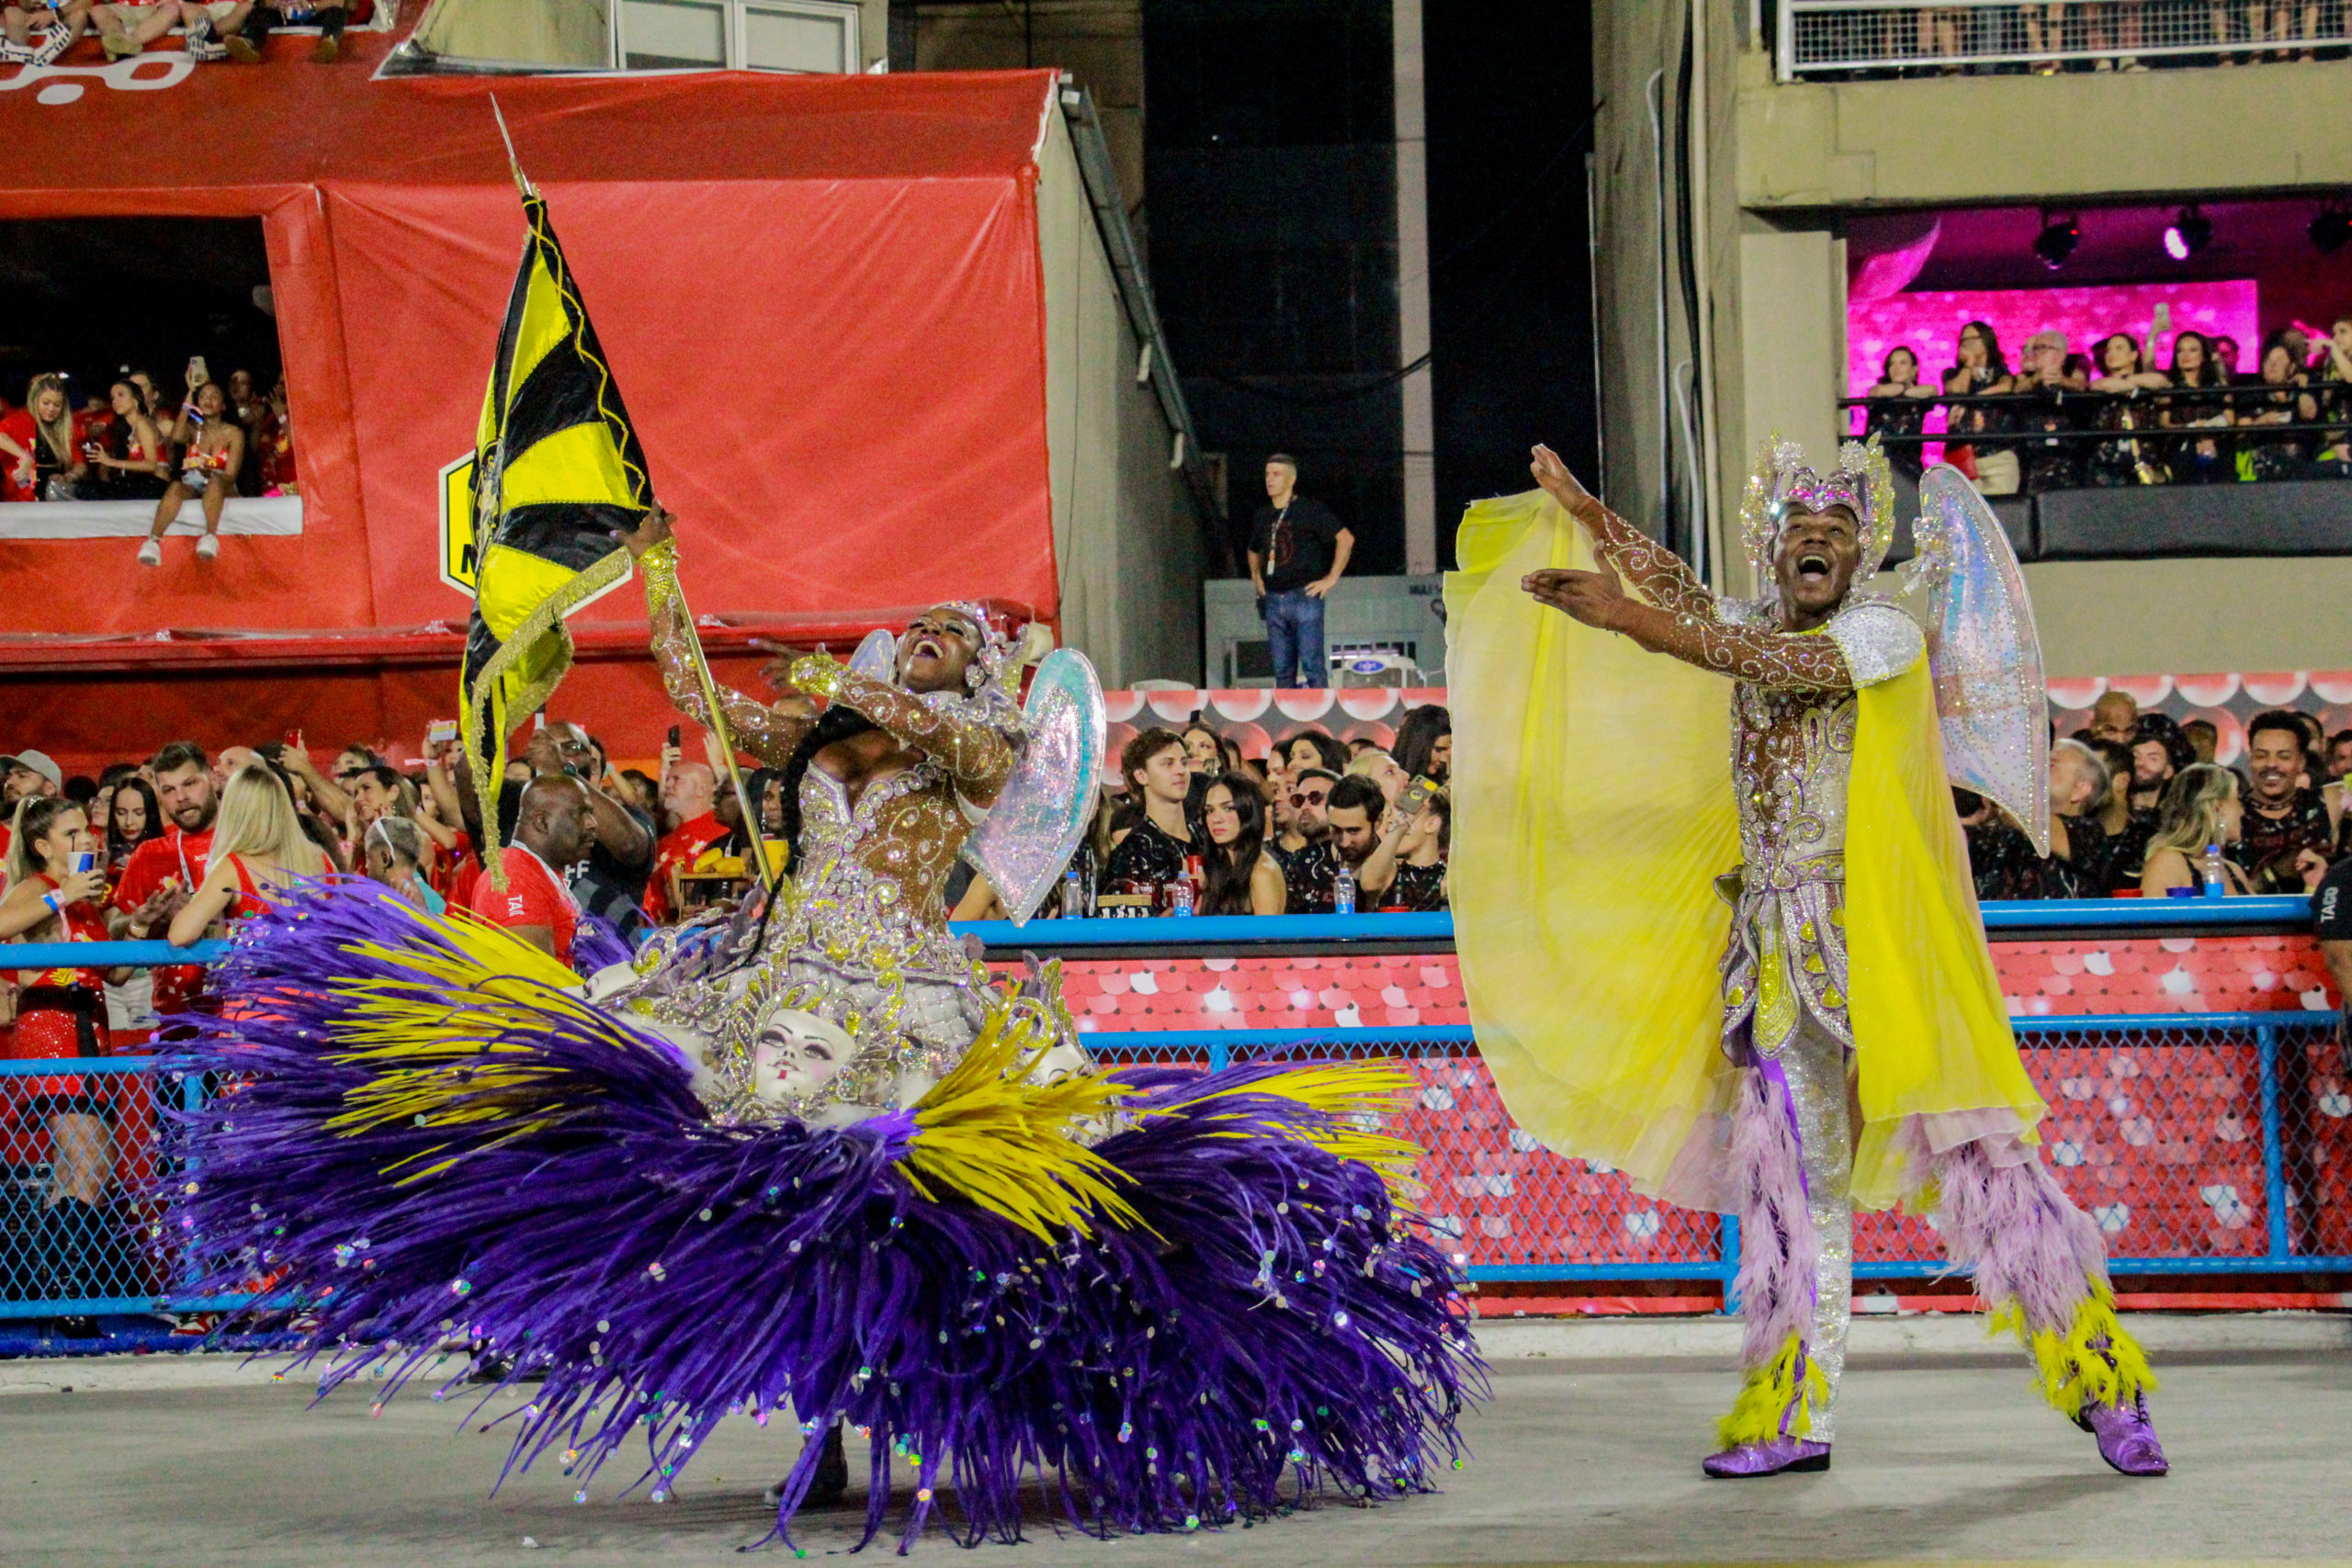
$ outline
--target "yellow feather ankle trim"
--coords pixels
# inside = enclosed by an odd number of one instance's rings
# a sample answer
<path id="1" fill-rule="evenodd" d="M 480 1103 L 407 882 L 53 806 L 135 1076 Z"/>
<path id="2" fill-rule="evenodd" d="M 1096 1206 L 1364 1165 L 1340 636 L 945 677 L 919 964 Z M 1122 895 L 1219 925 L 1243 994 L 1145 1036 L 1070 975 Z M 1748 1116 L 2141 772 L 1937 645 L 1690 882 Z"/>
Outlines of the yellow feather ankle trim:
<path id="1" fill-rule="evenodd" d="M 1783 1416 L 1788 1416 L 1786 1436 L 1809 1437 L 1815 1407 L 1826 1404 L 1831 1395 L 1826 1378 L 1818 1364 L 1805 1351 L 1799 1334 L 1792 1332 L 1770 1362 L 1748 1371 L 1745 1384 L 1730 1413 L 1718 1423 L 1718 1443 L 1724 1450 L 1767 1441 L 1783 1435 Z M 1792 1400 L 1797 1404 L 1793 1415 L 1789 1414 Z"/>
<path id="2" fill-rule="evenodd" d="M 1996 1308 L 1989 1320 L 1992 1332 L 2015 1329 L 2033 1358 L 2040 1389 L 2051 1406 L 2072 1418 L 2086 1404 L 2114 1405 L 2133 1403 L 2141 1393 L 2158 1387 L 2143 1350 L 2120 1324 L 2109 1285 L 2095 1280 L 2078 1305 L 2071 1327 L 2063 1337 L 2055 1330 L 2028 1331 L 2021 1306 L 2013 1299 Z"/>

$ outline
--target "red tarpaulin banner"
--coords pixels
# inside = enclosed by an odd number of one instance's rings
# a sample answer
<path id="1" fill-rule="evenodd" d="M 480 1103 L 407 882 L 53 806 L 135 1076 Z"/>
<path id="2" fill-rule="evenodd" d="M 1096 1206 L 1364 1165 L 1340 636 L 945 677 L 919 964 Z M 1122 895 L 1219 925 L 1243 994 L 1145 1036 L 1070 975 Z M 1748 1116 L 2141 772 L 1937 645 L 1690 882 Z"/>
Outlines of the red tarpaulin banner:
<path id="1" fill-rule="evenodd" d="M 444 580 L 444 471 L 469 455 L 493 344 L 526 230 L 489 101 L 495 92 L 525 167 L 545 194 L 645 445 L 659 498 L 680 515 L 686 592 L 701 613 L 836 612 L 988 594 L 1057 614 L 1049 502 L 1035 155 L 1057 80 L 1051 72 L 845 77 L 712 73 L 624 77 L 369 79 L 387 41 L 356 35 L 354 66 L 191 69 L 179 55 L 0 80 L 13 156 L 0 164 L 0 218 L 260 217 L 291 398 L 303 517 L 298 536 L 229 536 L 211 564 L 175 539 L 162 569 L 135 568 L 129 539 L 0 539 L 0 634 L 142 633 L 175 627 L 361 632 L 464 620 L 469 597 Z M 158 186 L 155 147 L 203 147 Z M 624 589 L 589 617 L 628 617 L 635 592 Z"/>

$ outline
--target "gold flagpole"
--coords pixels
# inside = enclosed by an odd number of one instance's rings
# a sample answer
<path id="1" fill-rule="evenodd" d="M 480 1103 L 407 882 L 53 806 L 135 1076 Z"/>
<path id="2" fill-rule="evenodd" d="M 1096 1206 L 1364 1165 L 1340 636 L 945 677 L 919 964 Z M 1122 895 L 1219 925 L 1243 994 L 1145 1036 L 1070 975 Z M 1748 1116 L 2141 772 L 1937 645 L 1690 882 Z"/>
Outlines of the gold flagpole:
<path id="1" fill-rule="evenodd" d="M 673 583 L 671 596 L 683 624 L 691 662 L 709 716 L 709 728 L 716 738 L 756 857 L 760 882 L 773 893 L 784 872 L 774 865 L 768 853 L 759 807 L 750 799 L 736 756 L 735 747 L 728 729 L 722 703 L 706 658 L 692 613 L 684 597 L 682 584 Z"/>

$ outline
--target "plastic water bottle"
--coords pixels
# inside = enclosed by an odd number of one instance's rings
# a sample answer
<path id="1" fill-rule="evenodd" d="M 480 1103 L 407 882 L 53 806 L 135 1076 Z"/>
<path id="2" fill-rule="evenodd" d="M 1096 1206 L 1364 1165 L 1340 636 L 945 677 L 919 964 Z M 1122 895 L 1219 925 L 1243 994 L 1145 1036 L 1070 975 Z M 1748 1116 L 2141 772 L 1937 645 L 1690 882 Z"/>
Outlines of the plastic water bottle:
<path id="1" fill-rule="evenodd" d="M 2220 898 L 2227 894 L 2226 874 L 2220 846 L 2210 842 L 2204 850 L 2199 862 L 2204 897 Z"/>
<path id="2" fill-rule="evenodd" d="M 1084 879 L 1079 867 L 1073 863 L 1066 872 L 1063 886 L 1062 919 L 1084 919 L 1088 913 Z"/>
<path id="3" fill-rule="evenodd" d="M 1176 917 L 1192 917 L 1194 913 L 1194 897 L 1193 885 L 1188 877 L 1181 876 L 1170 885 L 1171 894 L 1170 915 Z"/>
<path id="4" fill-rule="evenodd" d="M 1342 863 L 1335 873 L 1333 886 L 1334 912 L 1342 915 L 1352 915 L 1356 912 L 1357 890 L 1355 879 L 1351 870 Z"/>

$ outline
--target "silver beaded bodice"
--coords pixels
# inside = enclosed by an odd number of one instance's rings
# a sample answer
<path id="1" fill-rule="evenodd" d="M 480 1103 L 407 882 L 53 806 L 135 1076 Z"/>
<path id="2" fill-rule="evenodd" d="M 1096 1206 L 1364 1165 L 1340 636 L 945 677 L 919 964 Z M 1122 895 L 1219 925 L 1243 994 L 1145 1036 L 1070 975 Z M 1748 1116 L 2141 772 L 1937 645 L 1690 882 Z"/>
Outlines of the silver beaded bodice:
<path id="1" fill-rule="evenodd" d="M 1888 599 L 1856 594 L 1815 635 L 1836 647 L 1849 680 L 1840 689 L 1742 679 L 1736 686 L 1732 713 L 1735 787 L 1742 850 L 1738 906 L 1724 974 L 1727 1031 L 1751 1019 L 1755 1048 L 1770 1054 L 1785 1043 L 1804 1011 L 1834 1036 L 1850 1045 L 1843 916 L 1848 794 L 1859 709 L 1858 689 L 1909 669 L 1924 652 L 1924 638 L 1910 618 Z M 1718 615 L 1730 625 L 1769 625 L 1776 616 L 1754 601 L 1718 601 Z"/>

